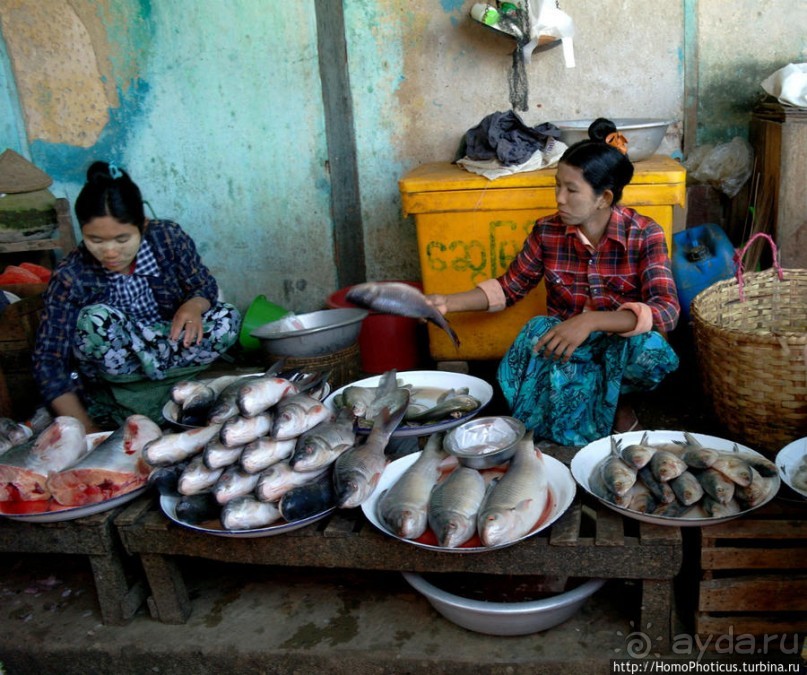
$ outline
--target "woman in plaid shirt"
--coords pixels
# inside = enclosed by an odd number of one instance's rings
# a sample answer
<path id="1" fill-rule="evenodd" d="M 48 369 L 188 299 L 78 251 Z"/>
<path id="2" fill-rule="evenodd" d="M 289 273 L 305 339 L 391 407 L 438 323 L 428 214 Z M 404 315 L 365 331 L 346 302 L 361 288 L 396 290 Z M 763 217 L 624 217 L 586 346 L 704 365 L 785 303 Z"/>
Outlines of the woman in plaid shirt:
<path id="1" fill-rule="evenodd" d="M 566 445 L 583 445 L 607 435 L 640 428 L 638 419 L 625 397 L 631 393 L 653 389 L 678 366 L 678 358 L 663 336 L 676 326 L 680 309 L 663 230 L 655 221 L 619 204 L 624 186 L 633 178 L 633 166 L 626 154 L 626 141 L 610 120 L 598 119 L 589 128 L 589 138 L 568 148 L 559 161 L 556 178 L 557 214 L 537 220 L 522 249 L 502 276 L 484 281 L 471 291 L 428 297 L 441 313 L 464 311 L 498 311 L 518 301 L 543 279 L 546 287 L 548 316 L 538 316 L 528 322 L 505 355 L 498 369 L 498 381 L 513 413 L 538 437 Z"/>
<path id="2" fill-rule="evenodd" d="M 151 380 L 162 380 L 175 369 L 208 364 L 225 352 L 237 339 L 241 316 L 232 305 L 218 302 L 218 285 L 197 253 L 193 240 L 174 221 L 146 219 L 140 190 L 127 173 L 110 164 L 95 162 L 88 170 L 87 181 L 76 201 L 75 210 L 84 241 L 58 265 L 46 291 L 34 352 L 34 373 L 44 400 L 56 415 L 74 416 L 84 423 L 87 433 L 100 430 L 88 413 L 82 395 L 81 377 L 92 381 L 104 376 L 139 376 Z"/>

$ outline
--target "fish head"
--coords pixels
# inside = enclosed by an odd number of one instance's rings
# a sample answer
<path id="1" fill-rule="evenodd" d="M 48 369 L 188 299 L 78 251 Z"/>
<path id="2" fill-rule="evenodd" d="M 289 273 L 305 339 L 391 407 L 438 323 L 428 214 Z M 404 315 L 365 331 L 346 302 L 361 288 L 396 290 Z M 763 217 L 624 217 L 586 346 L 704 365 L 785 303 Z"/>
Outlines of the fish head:
<path id="1" fill-rule="evenodd" d="M 480 514 L 478 525 L 479 534 L 480 538 L 485 546 L 496 546 L 507 542 L 511 540 L 511 533 L 514 529 L 515 521 L 514 523 L 515 515 L 513 510 L 498 510 L 487 512 Z"/>

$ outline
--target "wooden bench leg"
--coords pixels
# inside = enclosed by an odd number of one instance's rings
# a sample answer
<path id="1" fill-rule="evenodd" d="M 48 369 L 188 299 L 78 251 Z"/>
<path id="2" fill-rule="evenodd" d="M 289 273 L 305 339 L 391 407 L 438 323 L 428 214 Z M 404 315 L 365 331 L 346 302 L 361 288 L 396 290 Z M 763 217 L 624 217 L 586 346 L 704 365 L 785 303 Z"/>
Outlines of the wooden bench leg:
<path id="1" fill-rule="evenodd" d="M 180 570 L 175 561 L 170 557 L 157 554 L 140 554 L 143 566 L 151 592 L 151 596 L 147 601 L 153 617 L 161 622 L 169 624 L 184 624 L 190 615 L 191 607 L 189 596 Z"/>
<path id="2" fill-rule="evenodd" d="M 104 625 L 126 625 L 144 601 L 146 593 L 145 585 L 138 581 L 130 589 L 126 576 L 122 558 L 114 553 L 103 555 L 89 555 L 92 571 Z"/>
<path id="3" fill-rule="evenodd" d="M 655 580 L 647 579 L 642 581 L 642 599 L 641 604 L 639 632 L 644 633 L 649 638 L 651 646 L 651 653 L 664 653 L 669 651 L 671 647 L 673 587 L 673 580 Z"/>

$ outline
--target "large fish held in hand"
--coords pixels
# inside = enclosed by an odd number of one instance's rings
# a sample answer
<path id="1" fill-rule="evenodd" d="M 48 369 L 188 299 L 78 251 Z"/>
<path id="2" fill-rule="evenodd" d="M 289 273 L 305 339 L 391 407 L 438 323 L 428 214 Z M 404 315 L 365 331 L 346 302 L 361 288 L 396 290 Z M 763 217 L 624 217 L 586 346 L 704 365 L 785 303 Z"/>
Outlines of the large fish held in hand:
<path id="1" fill-rule="evenodd" d="M 534 446 L 532 434 L 528 433 L 519 443 L 515 454 L 511 460 L 507 472 L 488 490 L 478 516 L 478 533 L 484 546 L 497 546 L 515 541 L 529 533 L 536 524 L 544 511 L 548 500 L 548 482 L 542 454 Z"/>
<path id="2" fill-rule="evenodd" d="M 147 416 L 136 414 L 128 417 L 120 427 L 98 445 L 85 457 L 76 464 L 57 473 L 51 473 L 47 481 L 47 486 L 56 502 L 64 506 L 81 506 L 105 501 L 133 491 L 145 485 L 151 470 L 142 453 L 146 444 L 162 436 L 162 429 Z"/>
<path id="3" fill-rule="evenodd" d="M 456 333 L 442 314 L 428 302 L 424 294 L 414 287 L 408 284 L 400 282 L 367 282 L 352 287 L 346 295 L 346 299 L 350 302 L 377 312 L 427 320 L 435 324 L 447 333 L 456 347 L 460 347 L 460 341 Z"/>
<path id="4" fill-rule="evenodd" d="M 86 438 L 84 425 L 75 418 L 67 416 L 59 416 L 32 442 L 15 447 L 3 454 L 0 466 L 0 501 L 41 501 L 50 499 L 51 494 L 46 484 L 48 474 L 66 469 L 79 461 L 90 451 Z"/>

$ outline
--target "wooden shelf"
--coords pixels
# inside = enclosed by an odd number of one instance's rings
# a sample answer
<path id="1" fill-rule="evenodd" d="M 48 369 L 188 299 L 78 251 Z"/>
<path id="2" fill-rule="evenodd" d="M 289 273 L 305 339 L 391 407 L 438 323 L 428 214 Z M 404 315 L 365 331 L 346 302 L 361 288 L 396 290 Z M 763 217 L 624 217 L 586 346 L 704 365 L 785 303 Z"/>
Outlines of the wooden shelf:
<path id="1" fill-rule="evenodd" d="M 0 243 L 0 254 L 43 251 L 60 250 L 65 254 L 77 246 L 69 210 L 69 201 L 64 198 L 57 198 L 55 206 L 57 217 L 57 226 L 56 235 L 51 238 L 9 243 Z"/>

